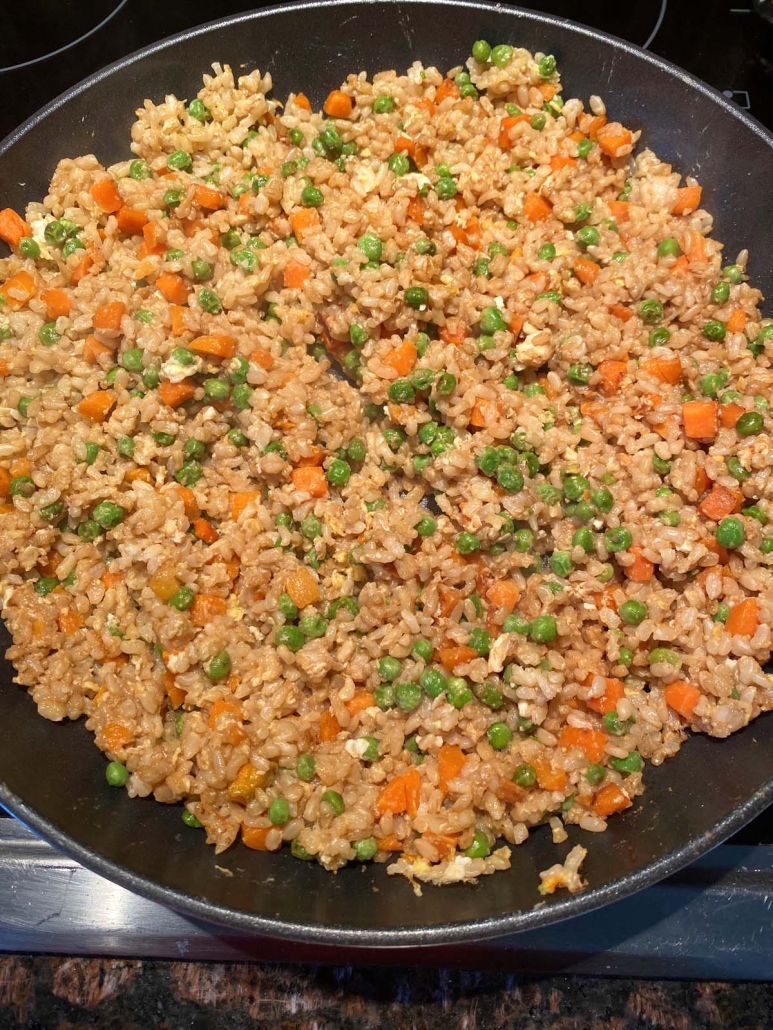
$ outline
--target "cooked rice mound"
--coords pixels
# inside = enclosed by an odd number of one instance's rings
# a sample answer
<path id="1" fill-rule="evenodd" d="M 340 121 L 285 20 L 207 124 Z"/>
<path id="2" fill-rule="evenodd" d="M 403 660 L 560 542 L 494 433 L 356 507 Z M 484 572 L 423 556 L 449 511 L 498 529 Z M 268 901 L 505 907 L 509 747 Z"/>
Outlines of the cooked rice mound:
<path id="1" fill-rule="evenodd" d="M 640 133 L 608 119 L 601 99 L 563 101 L 553 58 L 503 48 L 443 75 L 433 67 L 350 76 L 318 115 L 302 94 L 270 100 L 271 78 L 215 66 L 195 101 L 145 102 L 132 131 L 133 158 L 106 169 L 91 155 L 59 163 L 44 201 L 0 216 L 12 253 L 0 262 L 2 612 L 14 638 L 8 655 L 44 718 L 82 718 L 109 761 L 108 782 L 164 803 L 182 802 L 189 826 L 202 824 L 217 853 L 236 843 L 319 861 L 327 870 L 371 858 L 416 881 L 455 882 L 510 867 L 510 849 L 543 823 L 570 860 L 543 873 L 542 891 L 582 888 L 577 829 L 598 833 L 643 790 L 642 770 L 677 753 L 688 728 L 723 738 L 773 706 L 770 676 L 773 535 L 769 535 L 773 324 L 761 318 L 743 252 L 727 265 L 697 184 L 637 145 Z"/>

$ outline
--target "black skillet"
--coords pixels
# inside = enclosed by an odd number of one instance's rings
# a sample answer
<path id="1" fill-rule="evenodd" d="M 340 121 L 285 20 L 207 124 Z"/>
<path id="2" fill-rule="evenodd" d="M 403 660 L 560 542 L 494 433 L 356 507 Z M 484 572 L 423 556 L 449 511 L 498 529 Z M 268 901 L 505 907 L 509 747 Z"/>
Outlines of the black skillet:
<path id="1" fill-rule="evenodd" d="M 1 663 L 0 803 L 39 833 L 89 867 L 132 890 L 194 916 L 269 935 L 335 945 L 388 946 L 438 944 L 515 932 L 572 916 L 630 894 L 679 869 L 727 837 L 773 801 L 773 717 L 765 717 L 723 743 L 696 737 L 665 767 L 648 771 L 648 793 L 599 836 L 572 830 L 569 842 L 556 849 L 544 829 L 515 851 L 512 870 L 482 879 L 478 886 L 429 888 L 417 899 L 405 880 L 386 876 L 384 866 L 353 867 L 333 876 L 284 852 L 270 856 L 236 846 L 216 859 L 199 834 L 182 826 L 179 808 L 134 799 L 105 785 L 104 760 L 81 724 L 54 725 L 37 717 L 27 693 L 13 684 L 12 666 Z M 213 61 L 272 72 L 277 97 L 301 88 L 317 103 L 352 70 L 404 69 L 417 58 L 445 69 L 462 62 L 477 38 L 510 43 L 555 54 L 569 96 L 603 95 L 613 118 L 644 129 L 644 141 L 683 172 L 697 174 L 704 187 L 704 203 L 715 216 L 715 230 L 732 258 L 742 246 L 751 249 L 751 276 L 766 293 L 773 291 L 769 227 L 773 226 L 773 136 L 719 94 L 673 66 L 622 41 L 557 18 L 512 8 L 460 2 L 342 2 L 290 5 L 234 17 L 186 32 L 125 58 L 60 96 L 0 145 L 0 204 L 18 207 L 45 194 L 49 178 L 59 158 L 93 152 L 106 164 L 127 158 L 133 112 L 146 96 L 159 102 L 167 92 L 190 98 Z M 588 846 L 586 892 L 543 899 L 537 894 L 538 871 L 554 863 L 577 840 Z"/>

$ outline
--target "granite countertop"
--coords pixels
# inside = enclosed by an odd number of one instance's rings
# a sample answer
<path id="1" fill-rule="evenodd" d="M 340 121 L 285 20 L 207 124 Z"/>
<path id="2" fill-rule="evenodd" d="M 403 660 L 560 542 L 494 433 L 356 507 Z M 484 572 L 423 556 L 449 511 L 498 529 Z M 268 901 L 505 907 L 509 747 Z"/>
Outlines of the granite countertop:
<path id="1" fill-rule="evenodd" d="M 690 1030 L 758 1030 L 773 1024 L 773 985 L 711 982 L 648 981 L 560 977 L 534 978 L 495 973 L 402 968 L 385 970 L 344 966 L 302 966 L 14 956 L 0 956 L 0 1030 L 208 1030 L 217 1026 L 235 1030 L 356 1030 L 457 1030 Z"/>

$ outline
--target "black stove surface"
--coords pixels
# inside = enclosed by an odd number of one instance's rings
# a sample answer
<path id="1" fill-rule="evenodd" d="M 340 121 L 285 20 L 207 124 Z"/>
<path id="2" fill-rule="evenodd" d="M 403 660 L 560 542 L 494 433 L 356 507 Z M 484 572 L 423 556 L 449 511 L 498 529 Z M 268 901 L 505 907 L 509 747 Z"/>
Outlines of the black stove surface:
<path id="1" fill-rule="evenodd" d="M 165 37 L 207 21 L 265 5 L 241 0 L 219 0 L 215 5 L 205 0 L 100 0 L 27 0 L 22 4 L 0 4 L 0 95 L 6 100 L 0 107 L 0 139 L 43 105 L 91 73 L 129 53 Z M 773 128 L 773 0 L 637 0 L 629 4 L 605 0 L 534 0 L 528 7 L 578 21 L 626 39 L 676 63 L 734 99 L 766 125 Z"/>

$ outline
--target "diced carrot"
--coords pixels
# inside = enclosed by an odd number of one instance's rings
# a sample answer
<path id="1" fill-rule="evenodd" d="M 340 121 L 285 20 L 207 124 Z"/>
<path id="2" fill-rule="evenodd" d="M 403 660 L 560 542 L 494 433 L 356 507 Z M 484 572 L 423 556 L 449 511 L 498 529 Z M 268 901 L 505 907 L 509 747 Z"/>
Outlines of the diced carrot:
<path id="1" fill-rule="evenodd" d="M 241 706 L 238 702 L 220 698 L 215 701 L 212 706 L 209 713 L 207 724 L 210 729 L 216 729 L 221 715 L 228 713 L 237 716 L 241 716 Z"/>
<path id="2" fill-rule="evenodd" d="M 690 718 L 697 703 L 701 696 L 700 690 L 693 685 L 686 681 L 677 680 L 669 684 L 664 691 L 664 698 L 668 706 L 676 711 L 685 718 Z"/>
<path id="3" fill-rule="evenodd" d="M 486 598 L 490 601 L 492 605 L 506 609 L 508 613 L 512 611 L 519 600 L 521 595 L 520 589 L 514 581 L 510 580 L 495 580 L 488 588 L 486 592 Z"/>
<path id="4" fill-rule="evenodd" d="M 387 853 L 392 852 L 401 851 L 403 847 L 403 842 L 394 834 L 389 834 L 380 838 L 375 838 L 377 842 L 379 851 Z"/>
<path id="5" fill-rule="evenodd" d="M 194 536 L 198 539 L 208 544 L 216 543 L 219 538 L 219 536 L 213 525 L 205 518 L 201 517 L 194 520 L 192 525 Z"/>
<path id="6" fill-rule="evenodd" d="M 397 814 L 407 811 L 411 817 L 415 817 L 418 811 L 420 797 L 421 781 L 418 769 L 413 768 L 389 782 L 380 792 L 376 805 L 376 809 L 379 817 L 388 812 Z"/>
<path id="7" fill-rule="evenodd" d="M 10 310 L 16 311 L 25 306 L 36 293 L 37 285 L 35 278 L 23 268 L 7 279 L 0 289 L 0 298 Z"/>
<path id="8" fill-rule="evenodd" d="M 421 196 L 417 195 L 410 200 L 407 207 L 407 214 L 410 219 L 419 225 L 423 224 L 426 208 L 426 204 L 424 200 Z"/>
<path id="9" fill-rule="evenodd" d="M 441 582 L 437 587 L 440 604 L 439 615 L 444 618 L 449 616 L 454 609 L 463 599 L 461 593 L 455 588 Z"/>
<path id="10" fill-rule="evenodd" d="M 445 795 L 448 791 L 448 785 L 451 780 L 456 780 L 467 763 L 467 756 L 457 744 L 444 744 L 437 753 L 437 770 L 438 786 Z"/>
<path id="11" fill-rule="evenodd" d="M 632 134 L 627 128 L 621 127 L 618 131 L 611 124 L 597 132 L 597 137 L 599 146 L 604 153 L 613 158 L 617 156 L 620 149 L 630 146 L 633 138 Z"/>
<path id="12" fill-rule="evenodd" d="M 284 288 L 294 289 L 298 289 L 302 288 L 310 273 L 309 266 L 295 259 L 291 259 L 284 268 L 283 279 Z"/>
<path id="13" fill-rule="evenodd" d="M 550 165 L 552 171 L 557 171 L 567 167 L 577 167 L 578 164 L 577 159 L 566 156 L 556 155 L 551 158 Z"/>
<path id="14" fill-rule="evenodd" d="M 124 475 L 125 481 L 130 482 L 141 481 L 149 483 L 153 480 L 150 471 L 147 467 L 139 466 L 128 470 Z"/>
<path id="15" fill-rule="evenodd" d="M 386 355 L 383 359 L 383 363 L 392 368 L 398 375 L 403 376 L 407 375 L 413 367 L 417 358 L 417 352 L 415 344 L 409 340 L 405 340 Z"/>
<path id="16" fill-rule="evenodd" d="M 65 317 L 70 314 L 72 305 L 70 294 L 66 290 L 60 289 L 47 289 L 40 292 L 40 298 L 46 307 L 46 314 L 49 319 L 54 320 L 60 317 Z"/>
<path id="17" fill-rule="evenodd" d="M 126 311 L 126 306 L 124 302 L 120 301 L 114 301 L 106 304 L 97 309 L 93 316 L 92 323 L 95 329 L 118 331 L 121 326 L 121 321 Z"/>
<path id="18" fill-rule="evenodd" d="M 291 476 L 295 490 L 306 492 L 313 497 L 324 497 L 328 495 L 328 486 L 323 468 L 314 466 L 297 468 L 292 471 Z"/>
<path id="19" fill-rule="evenodd" d="M 686 249 L 686 255 L 689 262 L 705 262 L 707 257 L 705 243 L 705 239 L 702 234 L 696 231 L 692 231 L 689 236 L 688 245 Z"/>
<path id="20" fill-rule="evenodd" d="M 518 337 L 523 327 L 525 319 L 522 315 L 513 314 L 508 323 L 508 329 L 512 332 L 515 337 Z"/>
<path id="21" fill-rule="evenodd" d="M 595 281 L 601 269 L 597 263 L 585 257 L 578 257 L 575 262 L 573 269 L 575 276 L 585 285 L 592 285 Z"/>
<path id="22" fill-rule="evenodd" d="M 598 387 L 602 393 L 607 396 L 611 396 L 617 393 L 624 378 L 627 372 L 627 362 L 608 359 L 601 362 L 596 370 L 601 375 L 601 381 Z"/>
<path id="23" fill-rule="evenodd" d="M 607 119 L 606 115 L 601 115 L 591 118 L 588 123 L 587 130 L 588 138 L 595 141 L 598 137 L 599 130 L 603 128 L 607 123 Z"/>
<path id="24" fill-rule="evenodd" d="M 302 243 L 305 235 L 311 230 L 320 225 L 320 217 L 317 208 L 303 208 L 293 212 L 289 219 L 293 232 L 299 243 Z"/>
<path id="25" fill-rule="evenodd" d="M 311 112 L 312 108 L 311 103 L 308 98 L 304 93 L 298 93 L 294 98 L 293 103 L 304 110 Z"/>
<path id="26" fill-rule="evenodd" d="M 220 334 L 213 334 L 201 336 L 195 339 L 188 345 L 189 349 L 197 353 L 212 357 L 223 358 L 230 358 L 234 356 L 236 347 L 234 338 L 228 335 Z"/>
<path id="27" fill-rule="evenodd" d="M 375 705 L 373 692 L 366 690 L 361 690 L 356 692 L 352 698 L 345 703 L 347 710 L 351 716 L 354 716 Z"/>
<path id="28" fill-rule="evenodd" d="M 548 760 L 544 759 L 535 759 L 532 763 L 535 769 L 537 776 L 537 782 L 540 788 L 544 790 L 555 791 L 560 791 L 565 788 L 567 780 L 567 773 L 562 769 L 554 769 Z"/>
<path id="29" fill-rule="evenodd" d="M 557 91 L 556 86 L 551 83 L 546 82 L 539 85 L 539 90 L 544 100 L 549 101 L 553 99 Z"/>
<path id="30" fill-rule="evenodd" d="M 744 331 L 748 320 L 748 313 L 744 310 L 740 308 L 735 308 L 731 313 L 727 320 L 726 324 L 728 332 L 740 333 Z"/>
<path id="31" fill-rule="evenodd" d="M 267 838 L 274 826 L 262 827 L 253 827 L 242 824 L 242 843 L 250 849 L 265 852 L 270 850 L 267 845 Z"/>
<path id="32" fill-rule="evenodd" d="M 524 795 L 524 789 L 518 786 L 511 780 L 505 779 L 501 779 L 497 785 L 495 793 L 498 799 L 508 804 L 514 804 L 520 801 Z"/>
<path id="33" fill-rule="evenodd" d="M 461 346 L 469 334 L 469 328 L 465 322 L 460 319 L 452 318 L 441 328 L 439 334 L 442 341 L 450 345 L 457 346 Z"/>
<path id="34" fill-rule="evenodd" d="M 472 407 L 469 420 L 469 425 L 478 428 L 484 428 L 492 423 L 496 418 L 498 412 L 497 401 L 487 398 L 477 398 Z"/>
<path id="35" fill-rule="evenodd" d="M 218 210 L 224 208 L 227 203 L 227 199 L 226 194 L 222 191 L 205 184 L 196 183 L 193 187 L 193 203 L 200 208 L 207 210 Z"/>
<path id="36" fill-rule="evenodd" d="M 678 354 L 672 354 L 665 356 L 654 356 L 642 362 L 640 368 L 661 382 L 672 385 L 676 385 L 682 377 L 683 371 L 681 360 Z"/>
<path id="37" fill-rule="evenodd" d="M 190 291 L 183 277 L 175 273 L 164 273 L 158 277 L 155 284 L 157 289 L 162 293 L 166 300 L 173 304 L 180 305 L 186 305 Z"/>
<path id="38" fill-rule="evenodd" d="M 96 391 L 84 397 L 78 405 L 78 412 L 84 418 L 97 423 L 103 423 L 106 419 L 116 400 L 115 394 L 111 391 Z"/>
<path id="39" fill-rule="evenodd" d="M 643 556 L 641 547 L 633 546 L 628 550 L 634 557 L 634 563 L 624 566 L 624 571 L 627 578 L 634 582 L 648 582 L 653 578 L 655 566 L 652 561 Z"/>
<path id="40" fill-rule="evenodd" d="M 162 382 L 157 389 L 158 394 L 163 403 L 172 408 L 176 408 L 192 398 L 195 393 L 196 385 L 194 379 L 187 379 L 177 383 L 166 381 Z"/>
<path id="41" fill-rule="evenodd" d="M 260 500 L 261 494 L 259 490 L 248 490 L 236 492 L 231 495 L 231 517 L 235 522 L 239 519 L 250 503 Z"/>
<path id="42" fill-rule="evenodd" d="M 583 133 L 579 130 L 575 130 L 575 131 L 569 134 L 569 138 L 575 142 L 579 142 L 586 138 Z"/>
<path id="43" fill-rule="evenodd" d="M 566 725 L 558 738 L 558 746 L 563 749 L 569 750 L 573 748 L 578 748 L 583 751 L 590 762 L 599 763 L 603 759 L 608 736 L 598 729 L 573 727 Z"/>
<path id="44" fill-rule="evenodd" d="M 597 816 L 604 817 L 618 813 L 631 806 L 632 802 L 628 797 L 617 785 L 610 783 L 603 787 L 597 793 L 594 799 L 593 805 L 593 809 Z"/>
<path id="45" fill-rule="evenodd" d="M 672 277 L 679 277 L 688 273 L 689 273 L 689 260 L 685 254 L 681 254 L 675 261 L 670 273 Z"/>
<path id="46" fill-rule="evenodd" d="M 111 348 L 97 339 L 92 333 L 85 339 L 83 350 L 83 359 L 90 364 L 98 364 L 100 356 L 112 356 L 113 352 Z"/>
<path id="47" fill-rule="evenodd" d="M 0 238 L 16 250 L 20 241 L 24 237 L 30 237 L 32 234 L 31 226 L 15 211 L 11 208 L 0 209 Z"/>
<path id="48" fill-rule="evenodd" d="M 112 751 L 117 751 L 123 748 L 131 740 L 133 735 L 130 729 L 119 723 L 109 723 L 102 729 L 101 736 L 107 750 Z"/>
<path id="49" fill-rule="evenodd" d="M 318 728 L 318 739 L 320 743 L 326 743 L 334 741 L 341 730 L 341 725 L 329 709 L 322 712 Z"/>
<path id="50" fill-rule="evenodd" d="M 726 548 L 720 545 L 714 536 L 710 536 L 699 541 L 705 547 L 707 551 L 716 555 L 718 559 L 718 564 L 726 565 L 729 560 L 729 553 Z"/>
<path id="51" fill-rule="evenodd" d="M 298 467 L 304 467 L 317 466 L 321 465 L 327 453 L 323 447 L 316 445 L 309 445 L 307 454 L 298 459 Z"/>
<path id="52" fill-rule="evenodd" d="M 103 211 L 107 213 L 113 213 L 118 211 L 123 205 L 123 200 L 119 192 L 113 179 L 109 176 L 100 179 L 93 185 L 90 192 L 92 197 Z"/>
<path id="53" fill-rule="evenodd" d="M 616 710 L 617 704 L 625 695 L 624 685 L 621 680 L 611 677 L 606 677 L 606 689 L 604 694 L 599 697 L 588 698 L 586 702 L 587 706 L 594 711 L 602 715 Z M 592 673 L 588 678 L 588 682 L 593 679 Z"/>
<path id="54" fill-rule="evenodd" d="M 31 472 L 31 464 L 27 458 L 19 458 L 12 461 L 9 470 L 12 477 L 25 476 L 29 476 Z"/>
<path id="55" fill-rule="evenodd" d="M 70 609 L 65 609 L 60 612 L 58 618 L 58 624 L 61 632 L 68 636 L 70 636 L 83 626 L 83 617 L 77 612 Z"/>
<path id="56" fill-rule="evenodd" d="M 613 217 L 618 221 L 626 221 L 630 218 L 631 207 L 630 203 L 626 201 L 612 200 L 608 200 L 607 205 Z"/>
<path id="57" fill-rule="evenodd" d="M 732 635 L 737 635 L 750 637 L 754 635 L 760 623 L 760 606 L 754 598 L 747 598 L 732 607 L 730 614 L 725 624 L 726 631 Z"/>
<path id="58" fill-rule="evenodd" d="M 0 467 L 0 497 L 7 499 L 10 494 L 10 485 L 12 477 L 11 473 L 7 469 Z"/>
<path id="59" fill-rule="evenodd" d="M 250 355 L 250 361 L 258 365 L 264 369 L 269 370 L 274 366 L 275 362 L 274 358 L 269 352 L 262 348 L 256 348 Z"/>
<path id="60" fill-rule="evenodd" d="M 523 213 L 530 221 L 535 222 L 543 220 L 550 216 L 552 209 L 551 204 L 534 191 L 527 194 L 523 204 Z"/>
<path id="61" fill-rule="evenodd" d="M 432 118 L 436 112 L 436 105 L 429 97 L 425 96 L 415 100 L 410 100 L 408 103 L 412 106 L 417 107 L 427 112 Z"/>
<path id="62" fill-rule="evenodd" d="M 742 491 L 726 487 L 715 483 L 712 487 L 710 492 L 706 495 L 698 506 L 698 511 L 707 518 L 717 522 L 723 518 L 734 513 L 739 510 L 744 498 Z"/>
<path id="63" fill-rule="evenodd" d="M 480 232 L 481 234 L 480 222 L 477 216 L 470 216 L 466 222 L 465 227 L 470 243 L 473 246 L 478 247 L 480 242 Z"/>
<path id="64" fill-rule="evenodd" d="M 514 126 L 520 123 L 529 121 L 529 116 L 522 114 L 520 115 L 508 116 L 501 119 L 498 138 L 499 148 L 506 149 L 511 146 L 510 132 Z"/>
<path id="65" fill-rule="evenodd" d="M 453 671 L 458 667 L 471 661 L 478 657 L 478 652 L 466 645 L 455 645 L 451 646 L 439 648 L 437 652 L 438 657 L 442 665 L 449 671 Z"/>
<path id="66" fill-rule="evenodd" d="M 184 320 L 186 308 L 178 305 L 169 305 L 169 309 L 170 326 L 172 335 L 178 337 L 184 335 L 187 330 Z"/>
<path id="67" fill-rule="evenodd" d="M 155 221 L 150 221 L 142 228 L 143 239 L 146 249 L 146 254 L 140 256 L 146 256 L 149 254 L 159 254 L 164 252 L 164 244 L 161 238 L 159 223 Z"/>
<path id="68" fill-rule="evenodd" d="M 194 492 L 189 488 L 177 483 L 173 483 L 164 487 L 163 492 L 175 493 L 181 500 L 186 518 L 191 522 L 200 516 L 200 508 Z"/>
<path id="69" fill-rule="evenodd" d="M 458 836 L 453 834 L 442 834 L 430 831 L 422 833 L 422 840 L 434 846 L 443 860 L 451 858 L 456 850 L 458 842 Z"/>
<path id="70" fill-rule="evenodd" d="M 406 153 L 413 158 L 416 148 L 416 144 L 414 140 L 409 137 L 403 136 L 398 136 L 394 144 L 396 153 Z"/>
<path id="71" fill-rule="evenodd" d="M 734 402 L 725 404 L 721 404 L 719 408 L 719 419 L 720 425 L 724 428 L 734 428 L 738 420 L 745 410 L 743 407 Z"/>
<path id="72" fill-rule="evenodd" d="M 670 213 L 678 215 L 688 213 L 697 209 L 701 202 L 702 190 L 702 186 L 687 186 L 677 190 L 678 198 L 676 203 Z"/>
<path id="73" fill-rule="evenodd" d="M 353 110 L 353 103 L 351 97 L 337 89 L 330 92 L 327 97 L 323 106 L 324 113 L 333 118 L 349 118 Z"/>
<path id="74" fill-rule="evenodd" d="M 694 488 L 700 497 L 710 486 L 712 482 L 708 476 L 705 470 L 702 466 L 698 466 L 695 473 L 694 480 Z"/>
<path id="75" fill-rule="evenodd" d="M 0 358 L 0 377 L 3 377 L 7 375 L 9 370 L 8 361 L 4 358 Z"/>
<path id="76" fill-rule="evenodd" d="M 176 685 L 175 678 L 173 674 L 166 670 L 163 677 L 164 686 L 171 705 L 173 709 L 178 709 L 186 699 L 187 693 L 188 692 Z"/>
<path id="77" fill-rule="evenodd" d="M 457 244 L 469 245 L 469 240 L 466 231 L 463 227 L 456 225 L 452 225 L 448 227 L 448 229 Z"/>
<path id="78" fill-rule="evenodd" d="M 319 586 L 312 573 L 303 566 L 299 566 L 288 575 L 285 584 L 285 589 L 297 607 L 302 609 L 317 602 L 321 596 Z"/>
<path id="79" fill-rule="evenodd" d="M 436 90 L 435 95 L 435 101 L 438 105 L 448 98 L 459 98 L 460 94 L 460 88 L 452 79 L 445 79 Z"/>
<path id="80" fill-rule="evenodd" d="M 610 314 L 624 322 L 628 322 L 633 316 L 633 310 L 622 305 L 610 305 L 609 310 Z"/>
<path id="81" fill-rule="evenodd" d="M 685 436 L 692 439 L 701 440 L 714 440 L 717 434 L 718 422 L 718 410 L 719 406 L 715 400 L 694 400 L 686 402 L 682 405 L 682 416 Z"/>
<path id="82" fill-rule="evenodd" d="M 116 586 L 122 582 L 124 578 L 124 573 L 120 571 L 114 572 L 107 570 L 103 573 L 102 580 L 105 591 L 106 591 Z"/>
<path id="83" fill-rule="evenodd" d="M 148 218 L 144 211 L 129 208 L 124 206 L 117 212 L 116 219 L 119 229 L 127 235 L 137 235 L 141 234 L 144 227 L 148 222 Z"/>

